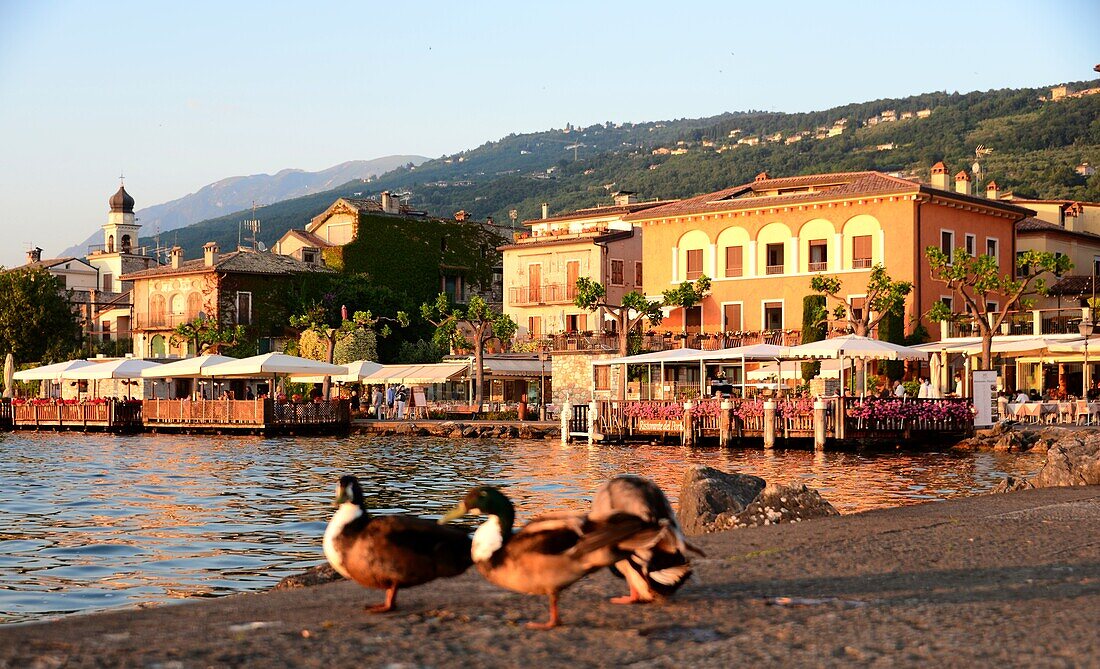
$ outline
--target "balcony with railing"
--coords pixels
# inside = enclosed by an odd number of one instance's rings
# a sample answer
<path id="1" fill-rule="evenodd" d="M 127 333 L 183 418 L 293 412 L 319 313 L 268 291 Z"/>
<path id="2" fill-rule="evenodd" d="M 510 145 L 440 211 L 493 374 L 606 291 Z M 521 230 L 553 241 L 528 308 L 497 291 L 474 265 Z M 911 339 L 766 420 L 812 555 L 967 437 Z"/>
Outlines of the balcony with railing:
<path id="1" fill-rule="evenodd" d="M 1088 309 L 1079 307 L 1010 311 L 993 334 L 1008 336 L 1070 334 L 1079 334 L 1078 326 L 1088 314 Z M 976 320 L 980 316 L 964 315 L 949 321 L 941 322 L 941 339 L 968 337 L 977 337 L 982 334 Z M 1000 317 L 1000 312 L 989 312 L 984 316 L 991 325 Z"/>
<path id="2" fill-rule="evenodd" d="M 606 224 L 590 224 L 579 228 L 567 227 L 553 228 L 546 230 L 535 229 L 530 232 L 517 232 L 513 234 L 513 241 L 517 244 L 537 243 L 551 241 L 580 240 L 613 232 Z"/>
<path id="3" fill-rule="evenodd" d="M 536 286 L 529 286 L 509 287 L 508 292 L 508 304 L 512 306 L 525 306 L 549 304 L 569 304 L 576 298 L 576 286 L 559 283 L 549 283 Z"/>
<path id="4" fill-rule="evenodd" d="M 135 314 L 132 321 L 131 329 L 134 331 L 153 329 L 173 329 L 180 325 L 191 321 L 196 318 L 197 314 L 152 314 L 143 313 L 139 314 Z"/>
<path id="5" fill-rule="evenodd" d="M 822 262 L 810 262 L 808 265 L 808 270 L 811 272 L 823 272 L 828 271 L 828 261 Z"/>
<path id="6" fill-rule="evenodd" d="M 869 257 L 865 257 L 863 258 L 853 258 L 852 263 L 853 269 L 866 269 L 871 268 L 872 264 L 872 259 Z"/>
<path id="7" fill-rule="evenodd" d="M 715 350 L 763 343 L 784 346 L 798 345 L 801 341 L 801 332 L 796 330 L 775 330 L 754 332 L 697 333 L 650 332 L 632 337 L 631 348 L 645 352 L 693 348 L 705 350 Z M 619 349 L 619 336 L 613 332 L 566 332 L 515 340 L 516 347 L 526 350 L 545 350 L 555 352 L 581 351 L 600 352 L 613 352 Z"/>
<path id="8" fill-rule="evenodd" d="M 767 265 L 765 271 L 766 275 L 780 275 L 784 273 L 785 266 L 782 263 L 777 265 Z"/>

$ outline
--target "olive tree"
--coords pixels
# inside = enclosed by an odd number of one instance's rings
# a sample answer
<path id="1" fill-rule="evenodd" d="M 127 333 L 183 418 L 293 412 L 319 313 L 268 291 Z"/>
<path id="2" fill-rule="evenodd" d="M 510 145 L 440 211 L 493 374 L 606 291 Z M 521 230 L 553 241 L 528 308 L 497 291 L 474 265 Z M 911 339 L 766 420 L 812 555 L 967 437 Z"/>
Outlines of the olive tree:
<path id="1" fill-rule="evenodd" d="M 439 347 L 444 349 L 459 348 L 472 350 L 475 363 L 475 406 L 481 408 L 484 396 L 484 354 L 486 345 L 493 340 L 504 342 L 511 340 L 518 328 L 510 316 L 496 312 L 479 296 L 471 296 L 464 310 L 450 303 L 445 293 L 440 293 L 434 303 L 424 303 L 421 308 L 422 317 L 436 328 L 434 340 Z"/>
<path id="2" fill-rule="evenodd" d="M 1017 272 L 1002 274 L 995 257 L 984 255 L 973 256 L 958 248 L 950 256 L 938 247 L 930 246 L 926 250 L 932 277 L 943 282 L 957 299 L 952 302 L 958 310 L 954 311 L 942 301 L 936 302 L 928 313 L 930 319 L 937 322 L 969 317 L 979 333 L 982 343 L 981 369 L 990 369 L 992 362 L 991 350 L 993 337 L 1000 328 L 1010 310 L 1028 308 L 1034 296 L 1047 294 L 1044 274 L 1060 275 L 1073 267 L 1068 257 L 1048 252 L 1030 250 L 1017 254 Z M 987 305 L 994 300 L 1005 307 L 997 313 L 990 312 Z"/>
<path id="3" fill-rule="evenodd" d="M 834 317 L 846 320 L 853 333 L 860 336 L 867 336 L 888 314 L 903 311 L 906 298 L 912 290 L 913 286 L 911 282 L 893 280 L 881 264 L 875 264 L 871 270 L 866 289 L 865 307 L 858 315 L 851 309 L 845 297 L 841 295 L 842 283 L 840 279 L 834 276 L 819 275 L 812 278 L 810 284 L 811 289 L 828 297 L 837 302 L 833 312 Z"/>
<path id="4" fill-rule="evenodd" d="M 700 303 L 710 293 L 711 279 L 704 275 L 693 282 L 685 281 L 673 288 L 666 289 L 662 294 L 664 305 L 668 307 L 678 307 L 684 310 L 683 320 L 683 330 L 686 334 L 686 310 Z"/>
<path id="5" fill-rule="evenodd" d="M 661 301 L 650 300 L 638 291 L 632 291 L 624 295 L 617 305 L 606 300 L 606 288 L 600 283 L 586 277 L 579 277 L 576 283 L 576 295 L 574 301 L 574 306 L 592 311 L 602 309 L 614 318 L 617 331 L 619 356 L 626 356 L 628 352 L 629 334 L 645 319 L 654 324 L 659 324 L 663 316 Z"/>
<path id="6" fill-rule="evenodd" d="M 290 317 L 291 326 L 303 332 L 312 332 L 325 343 L 325 362 L 333 365 L 337 344 L 362 329 L 377 331 L 378 336 L 385 337 L 391 333 L 390 322 L 407 328 L 409 321 L 408 314 L 398 311 L 395 317 L 376 317 L 369 311 L 356 311 L 350 319 L 344 318 L 336 325 L 329 324 L 329 311 L 318 302 L 299 314 Z M 326 376 L 323 387 L 324 397 L 328 398 L 330 394 L 330 378 Z"/>

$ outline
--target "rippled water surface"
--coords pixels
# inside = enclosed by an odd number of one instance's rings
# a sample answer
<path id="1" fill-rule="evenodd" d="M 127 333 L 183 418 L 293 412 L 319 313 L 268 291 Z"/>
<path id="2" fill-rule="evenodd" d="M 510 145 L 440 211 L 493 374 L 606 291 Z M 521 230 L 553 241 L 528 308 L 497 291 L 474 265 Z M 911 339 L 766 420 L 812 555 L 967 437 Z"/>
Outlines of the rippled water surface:
<path id="1" fill-rule="evenodd" d="M 472 484 L 506 485 L 522 517 L 550 509 L 584 507 L 598 484 L 615 473 L 636 472 L 655 478 L 674 500 L 686 465 L 697 463 L 759 475 L 771 482 L 800 482 L 817 489 L 843 513 L 968 495 L 988 490 L 1006 474 L 1031 474 L 1041 466 L 1042 455 L 894 453 L 875 455 L 830 452 L 688 449 L 675 446 L 609 446 L 563 445 L 555 441 L 513 441 L 367 437 L 281 438 L 146 435 L 117 436 L 0 433 L 0 623 L 38 620 L 71 613 L 268 588 L 287 575 L 324 560 L 319 541 L 331 511 L 336 479 L 343 473 L 359 474 L 372 509 L 437 516 L 455 504 Z"/>

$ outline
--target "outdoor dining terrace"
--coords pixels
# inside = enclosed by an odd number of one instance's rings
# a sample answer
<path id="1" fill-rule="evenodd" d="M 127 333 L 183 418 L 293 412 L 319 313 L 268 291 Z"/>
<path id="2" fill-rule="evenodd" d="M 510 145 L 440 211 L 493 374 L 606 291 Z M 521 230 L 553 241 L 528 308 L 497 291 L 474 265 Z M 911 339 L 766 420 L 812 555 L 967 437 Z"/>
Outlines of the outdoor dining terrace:
<path id="1" fill-rule="evenodd" d="M 838 446 L 867 443 L 896 443 L 900 440 L 931 442 L 946 436 L 962 437 L 973 433 L 974 406 L 969 398 L 910 399 L 842 396 L 816 399 L 808 397 L 765 399 L 726 398 L 684 402 L 667 400 L 600 400 L 586 410 L 590 433 L 614 441 L 660 438 L 675 438 L 685 445 L 709 439 L 723 445 L 746 440 L 763 440 L 766 447 L 773 446 L 777 440 L 813 440 L 816 446 L 824 447 L 826 441 Z M 568 431 L 578 435 L 580 426 L 574 425 Z"/>
<path id="2" fill-rule="evenodd" d="M 645 351 L 659 351 L 691 348 L 712 351 L 757 344 L 769 344 L 781 346 L 791 346 L 801 342 L 801 330 L 775 330 L 773 331 L 708 333 L 690 332 L 685 333 L 663 332 L 648 332 L 641 335 L 638 348 Z M 532 337 L 531 341 L 534 348 L 555 352 L 570 351 L 617 351 L 619 344 L 618 334 L 613 332 L 599 332 L 579 331 Z"/>

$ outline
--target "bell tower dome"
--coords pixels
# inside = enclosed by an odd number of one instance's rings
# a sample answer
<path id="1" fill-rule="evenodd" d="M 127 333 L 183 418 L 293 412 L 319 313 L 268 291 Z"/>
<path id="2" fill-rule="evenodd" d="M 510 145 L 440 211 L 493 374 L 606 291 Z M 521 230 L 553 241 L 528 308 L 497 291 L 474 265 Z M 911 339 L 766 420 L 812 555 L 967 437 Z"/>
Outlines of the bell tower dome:
<path id="1" fill-rule="evenodd" d="M 110 209 L 107 224 L 103 226 L 104 234 L 103 253 L 120 253 L 131 254 L 136 253 L 139 226 L 136 222 L 134 211 L 134 200 L 121 183 L 118 190 L 109 200 Z"/>

